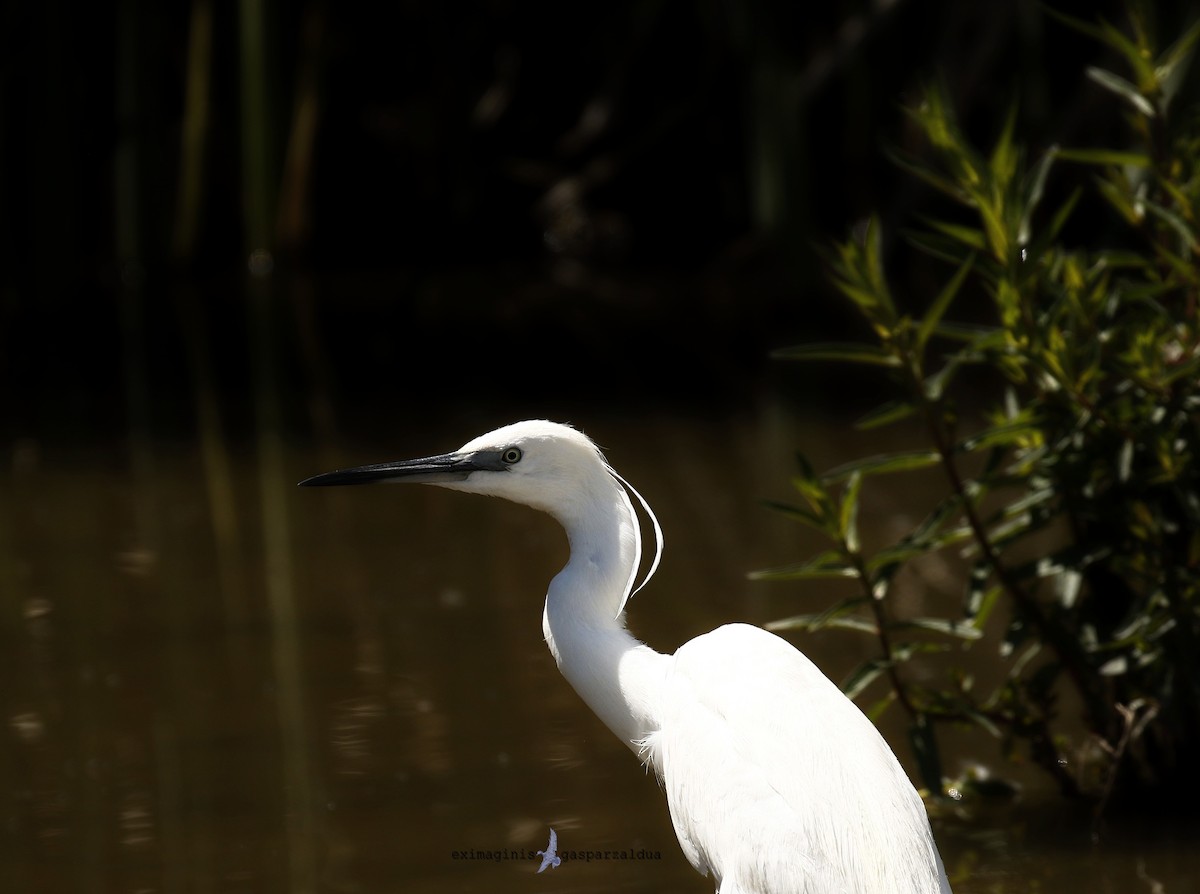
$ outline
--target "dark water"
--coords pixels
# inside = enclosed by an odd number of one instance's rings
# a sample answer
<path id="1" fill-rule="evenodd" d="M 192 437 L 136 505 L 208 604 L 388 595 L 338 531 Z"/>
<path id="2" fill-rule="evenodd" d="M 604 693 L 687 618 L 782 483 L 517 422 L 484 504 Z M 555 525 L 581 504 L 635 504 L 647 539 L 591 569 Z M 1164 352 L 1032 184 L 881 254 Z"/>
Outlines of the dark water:
<path id="1" fill-rule="evenodd" d="M 387 448 L 244 445 L 227 454 L 228 464 L 188 443 L 63 450 L 22 442 L 7 449 L 0 487 L 0 892 L 708 891 L 679 853 L 658 787 L 558 676 L 540 636 L 541 595 L 565 557 L 565 541 L 553 521 L 525 508 L 430 488 L 296 489 L 295 480 L 335 466 L 444 451 L 488 428 L 427 424 L 389 434 Z M 764 497 L 787 498 L 792 452 L 802 444 L 828 465 L 846 456 L 841 435 L 766 410 L 750 419 L 605 418 L 573 419 L 604 444 L 613 463 L 652 502 L 666 531 L 667 549 L 660 576 L 630 606 L 631 629 L 662 651 L 730 619 L 762 622 L 825 604 L 820 590 L 747 582 L 745 571 L 807 556 L 817 543 L 758 503 Z M 940 819 L 935 827 L 956 892 L 1181 892 L 1199 889 L 1200 853 L 1196 831 L 1168 821 L 1109 826 L 1099 846 L 1091 842 L 1088 818 L 1063 811 L 1032 774 L 1017 772 L 1027 786 L 1021 805 L 982 817 Z M 868 644 L 843 633 L 794 640 L 837 679 L 867 654 Z M 870 496 L 868 536 L 884 537 L 928 492 L 896 490 Z M 904 598 L 921 601 L 955 598 L 952 567 L 934 570 Z M 544 847 L 549 825 L 572 860 L 536 878 L 532 851 Z M 994 744 L 963 737 L 984 761 L 999 761 Z M 902 728 L 885 727 L 903 761 L 908 759 Z"/>

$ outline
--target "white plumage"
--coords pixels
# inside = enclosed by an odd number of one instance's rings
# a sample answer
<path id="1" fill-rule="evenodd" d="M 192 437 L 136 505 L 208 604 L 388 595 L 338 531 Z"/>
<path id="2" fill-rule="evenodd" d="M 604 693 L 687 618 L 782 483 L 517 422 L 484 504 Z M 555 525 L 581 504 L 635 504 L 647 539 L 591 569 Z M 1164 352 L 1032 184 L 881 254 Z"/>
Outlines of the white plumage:
<path id="1" fill-rule="evenodd" d="M 805 656 L 781 638 L 754 626 L 733 623 L 691 640 L 671 655 L 661 655 L 635 639 L 625 628 L 624 607 L 633 591 L 641 556 L 641 533 L 629 494 L 644 500 L 609 466 L 594 443 L 569 425 L 529 420 L 503 427 L 473 440 L 451 454 L 333 472 L 301 482 L 310 486 L 407 480 L 504 498 L 548 512 L 564 526 L 570 543 L 570 560 L 549 585 L 543 615 L 543 634 L 561 672 L 600 719 L 658 775 L 665 790 L 676 835 L 687 859 L 700 873 L 714 877 L 719 894 L 944 894 L 950 890 L 921 800 L 888 745 L 859 709 Z M 654 520 L 657 550 L 647 580 L 657 565 L 663 538 Z"/>

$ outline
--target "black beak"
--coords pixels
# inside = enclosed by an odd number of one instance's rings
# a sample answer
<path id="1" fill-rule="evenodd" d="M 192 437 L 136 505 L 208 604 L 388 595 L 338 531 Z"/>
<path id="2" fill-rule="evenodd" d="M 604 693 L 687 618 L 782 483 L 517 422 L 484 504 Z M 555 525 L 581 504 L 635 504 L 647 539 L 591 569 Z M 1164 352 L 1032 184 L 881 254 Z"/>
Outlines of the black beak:
<path id="1" fill-rule="evenodd" d="M 424 458 L 381 463 L 334 471 L 314 476 L 299 482 L 299 486 L 328 486 L 355 485 L 388 482 L 428 483 L 432 484 L 462 481 L 475 471 L 502 471 L 505 467 L 500 458 L 500 451 L 478 451 L 473 453 L 452 453 Z"/>

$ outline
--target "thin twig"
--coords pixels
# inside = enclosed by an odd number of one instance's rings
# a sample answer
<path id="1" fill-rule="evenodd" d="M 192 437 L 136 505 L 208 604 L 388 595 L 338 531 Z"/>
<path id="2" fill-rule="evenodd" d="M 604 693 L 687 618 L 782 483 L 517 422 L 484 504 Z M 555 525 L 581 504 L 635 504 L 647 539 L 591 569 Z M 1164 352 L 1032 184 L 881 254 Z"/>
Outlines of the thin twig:
<path id="1" fill-rule="evenodd" d="M 1090 670 L 1080 654 L 1078 646 L 1067 632 L 1048 619 L 1037 602 L 1014 577 L 1010 569 L 1002 562 L 972 501 L 954 460 L 952 450 L 937 419 L 936 404 L 924 398 L 918 378 L 916 390 L 924 410 L 931 437 L 952 490 L 962 501 L 964 515 L 983 558 L 1018 609 L 1055 653 L 1077 688 L 1096 729 L 1107 729 L 1108 713 L 1101 706 L 1103 702 L 1091 682 Z"/>

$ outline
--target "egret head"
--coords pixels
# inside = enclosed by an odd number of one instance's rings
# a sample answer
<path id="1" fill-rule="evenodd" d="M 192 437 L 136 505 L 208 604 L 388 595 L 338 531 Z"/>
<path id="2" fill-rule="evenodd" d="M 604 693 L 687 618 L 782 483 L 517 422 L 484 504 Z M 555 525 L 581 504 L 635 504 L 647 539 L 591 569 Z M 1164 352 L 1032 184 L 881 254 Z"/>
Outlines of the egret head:
<path id="1" fill-rule="evenodd" d="M 471 440 L 456 451 L 442 455 L 357 467 L 318 475 L 299 482 L 303 487 L 379 483 L 424 483 L 461 491 L 500 497 L 547 512 L 567 528 L 568 534 L 600 525 L 615 512 L 632 549 L 632 570 L 619 606 L 651 579 L 661 560 L 663 541 L 661 526 L 645 499 L 607 463 L 597 446 L 586 435 L 567 425 L 539 419 L 510 424 Z M 655 556 L 640 584 L 635 585 L 642 552 L 642 531 L 629 495 L 638 499 L 651 523 L 655 540 Z"/>
<path id="2" fill-rule="evenodd" d="M 606 487 L 610 495 L 617 484 L 597 446 L 583 434 L 568 425 L 541 420 L 532 420 L 507 425 L 472 440 L 450 453 L 411 460 L 390 462 L 330 472 L 301 481 L 302 487 L 378 483 L 424 483 L 467 492 L 496 496 L 537 508 L 561 518 L 570 515 L 580 501 L 596 495 L 596 487 Z"/>

